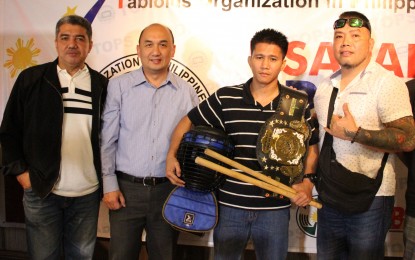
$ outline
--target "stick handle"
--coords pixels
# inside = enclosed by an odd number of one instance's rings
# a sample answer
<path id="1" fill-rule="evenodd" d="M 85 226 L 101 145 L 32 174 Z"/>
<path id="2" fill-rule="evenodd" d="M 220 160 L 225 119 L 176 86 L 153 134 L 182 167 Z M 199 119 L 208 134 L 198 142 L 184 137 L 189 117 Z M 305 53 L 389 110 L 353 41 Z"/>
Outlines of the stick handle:
<path id="1" fill-rule="evenodd" d="M 296 190 L 273 179 L 255 171 L 241 164 L 222 155 L 210 149 L 205 149 L 204 153 L 209 156 L 242 171 L 258 179 L 273 185 L 287 191 L 295 194 Z"/>
<path id="2" fill-rule="evenodd" d="M 267 190 L 280 194 L 289 198 L 293 198 L 295 195 L 295 193 L 290 192 L 257 179 L 250 177 L 240 173 L 229 169 L 200 157 L 197 157 L 195 160 L 196 163 L 203 166 L 221 173 L 234 178 L 254 185 Z M 317 208 L 321 208 L 322 206 L 321 204 L 315 201 L 312 201 L 308 204 Z"/>

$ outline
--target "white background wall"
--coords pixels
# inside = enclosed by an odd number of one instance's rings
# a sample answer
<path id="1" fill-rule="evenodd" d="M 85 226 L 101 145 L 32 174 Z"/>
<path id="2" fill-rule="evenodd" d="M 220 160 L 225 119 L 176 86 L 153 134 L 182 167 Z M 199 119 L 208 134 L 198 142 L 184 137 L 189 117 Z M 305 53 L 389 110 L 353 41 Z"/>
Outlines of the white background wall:
<path id="1" fill-rule="evenodd" d="M 154 22 L 164 23 L 172 29 L 177 47 L 173 64 L 177 73 L 183 75 L 199 89 L 201 101 L 221 86 L 238 84 L 247 80 L 252 75 L 246 61 L 249 54 L 249 41 L 255 32 L 264 28 L 274 28 L 286 34 L 292 45 L 287 57 L 289 65 L 280 76 L 280 81 L 285 84 L 289 81 L 297 81 L 308 82 L 318 87 L 318 82 L 338 68 L 331 54 L 331 45 L 333 33 L 332 24 L 341 12 L 348 10 L 357 10 L 367 15 L 371 21 L 373 34 L 376 43 L 372 58 L 393 72 L 404 80 L 415 77 L 415 35 L 413 31 L 415 23 L 415 0 L 380 1 L 374 0 L 319 0 L 245 0 L 241 1 L 231 0 L 216 1 L 212 0 L 80 0 L 16 0 L 10 1 L 0 0 L 0 116 L 0 120 L 9 94 L 19 72 L 26 67 L 56 59 L 56 52 L 54 48 L 54 28 L 57 20 L 65 14 L 75 14 L 92 17 L 94 47 L 87 60 L 89 65 L 108 76 L 117 76 L 138 66 L 126 68 L 135 57 L 139 32 L 147 25 Z M 315 252 L 316 211 L 312 207 L 305 210 L 293 207 L 290 228 L 290 251 Z M 398 162 L 397 197 L 393 227 L 388 237 L 387 254 L 391 256 L 399 256 L 402 251 L 402 230 L 404 211 L 404 200 L 403 196 L 406 186 L 406 169 Z M 206 236 L 197 240 L 195 236 L 183 235 L 180 243 L 211 245 L 211 236 Z M 99 236 L 109 237 L 107 213 L 104 208 L 100 215 Z M 4 196 L 0 191 L 0 218 L 4 219 Z"/>

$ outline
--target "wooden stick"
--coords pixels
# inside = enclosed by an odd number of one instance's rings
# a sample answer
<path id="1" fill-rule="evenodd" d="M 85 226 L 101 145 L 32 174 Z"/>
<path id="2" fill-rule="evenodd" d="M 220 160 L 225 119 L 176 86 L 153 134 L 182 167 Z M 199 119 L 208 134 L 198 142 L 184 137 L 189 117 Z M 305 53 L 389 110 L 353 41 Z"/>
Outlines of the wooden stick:
<path id="1" fill-rule="evenodd" d="M 203 152 L 207 155 L 222 162 L 227 164 L 248 174 L 258 179 L 270 184 L 274 186 L 282 189 L 294 194 L 294 195 L 297 193 L 296 190 L 288 186 L 269 177 L 253 170 L 241 164 L 222 155 L 208 148 Z M 313 199 L 313 201 L 318 204 L 320 203 L 318 202 Z"/>
<path id="2" fill-rule="evenodd" d="M 203 166 L 221 173 L 234 178 L 254 185 L 267 190 L 280 194 L 289 198 L 293 198 L 296 194 L 262 181 L 255 178 L 250 177 L 217 164 L 200 157 L 197 157 L 195 160 L 196 163 Z M 313 206 L 319 209 L 323 206 L 316 201 L 312 200 L 308 205 Z"/>
<path id="3" fill-rule="evenodd" d="M 263 174 L 257 172 L 241 164 L 222 155 L 210 149 L 205 149 L 204 153 L 209 156 L 242 171 L 258 179 L 268 183 L 279 188 L 283 189 L 287 191 L 295 194 L 297 192 L 294 189 Z"/>

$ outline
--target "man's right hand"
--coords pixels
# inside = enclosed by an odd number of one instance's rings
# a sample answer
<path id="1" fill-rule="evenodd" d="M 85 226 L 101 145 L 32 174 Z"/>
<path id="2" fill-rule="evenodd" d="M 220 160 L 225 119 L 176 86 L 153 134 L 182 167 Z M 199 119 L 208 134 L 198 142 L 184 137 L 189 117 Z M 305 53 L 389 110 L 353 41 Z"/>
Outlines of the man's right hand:
<path id="1" fill-rule="evenodd" d="M 166 176 L 170 181 L 173 185 L 175 185 L 183 187 L 185 186 L 185 182 L 181 179 L 180 180 L 181 172 L 180 165 L 177 159 L 173 156 L 169 157 L 167 157 L 166 162 Z"/>
<path id="2" fill-rule="evenodd" d="M 29 173 L 30 172 L 26 171 L 21 174 L 16 176 L 16 178 L 17 180 L 24 190 L 31 188 L 31 185 Z"/>
<path id="3" fill-rule="evenodd" d="M 176 158 L 176 154 L 179 148 L 182 138 L 185 133 L 191 129 L 192 123 L 186 114 L 180 121 L 173 132 L 171 136 L 171 140 L 169 149 L 166 158 L 166 176 L 170 181 L 174 185 L 185 187 L 185 182 L 180 178 L 181 174 L 180 164 Z"/>
<path id="4" fill-rule="evenodd" d="M 118 191 L 109 192 L 104 194 L 103 200 L 107 207 L 111 210 L 117 210 L 121 208 L 122 207 L 126 207 L 124 196 L 120 190 L 116 190 Z"/>

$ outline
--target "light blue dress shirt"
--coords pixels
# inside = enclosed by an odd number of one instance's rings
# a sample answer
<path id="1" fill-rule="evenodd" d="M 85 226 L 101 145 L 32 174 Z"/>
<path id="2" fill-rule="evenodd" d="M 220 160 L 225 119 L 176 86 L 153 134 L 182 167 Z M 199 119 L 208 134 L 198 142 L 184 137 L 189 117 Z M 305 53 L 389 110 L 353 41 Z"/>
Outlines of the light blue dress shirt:
<path id="1" fill-rule="evenodd" d="M 103 125 L 101 141 L 102 172 L 104 193 L 119 190 L 116 174 L 116 170 L 138 177 L 165 177 L 165 161 L 170 142 L 170 136 L 178 123 L 199 101 L 196 93 L 192 86 L 170 71 L 166 80 L 159 88 L 155 88 L 146 80 L 142 68 L 109 80 L 108 93 L 103 114 Z"/>

